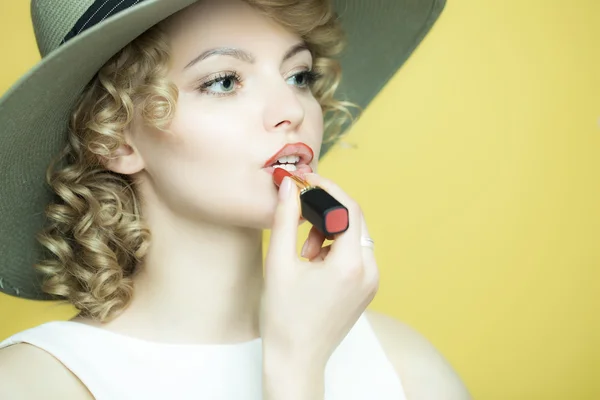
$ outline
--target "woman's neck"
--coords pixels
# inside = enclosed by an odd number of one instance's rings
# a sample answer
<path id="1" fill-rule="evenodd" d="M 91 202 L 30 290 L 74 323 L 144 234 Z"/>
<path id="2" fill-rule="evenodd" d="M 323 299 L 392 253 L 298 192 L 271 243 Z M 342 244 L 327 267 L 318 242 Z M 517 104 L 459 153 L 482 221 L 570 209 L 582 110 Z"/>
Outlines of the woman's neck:
<path id="1" fill-rule="evenodd" d="M 171 216 L 165 224 L 158 217 L 149 222 L 152 236 L 149 252 L 138 267 L 134 280 L 134 295 L 131 303 L 118 317 L 102 326 L 103 328 L 149 340 L 174 343 L 232 343 L 251 340 L 259 336 L 259 312 L 263 281 L 262 244 L 262 231 L 243 228 L 216 226 L 210 223 L 198 224 Z"/>

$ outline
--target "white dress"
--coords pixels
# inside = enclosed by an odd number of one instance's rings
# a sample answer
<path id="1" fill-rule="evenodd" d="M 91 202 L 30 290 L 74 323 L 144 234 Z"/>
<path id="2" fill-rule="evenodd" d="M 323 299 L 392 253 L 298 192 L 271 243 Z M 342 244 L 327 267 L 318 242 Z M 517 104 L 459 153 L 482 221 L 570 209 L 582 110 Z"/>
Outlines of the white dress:
<path id="1" fill-rule="evenodd" d="M 19 332 L 0 343 L 0 348 L 19 343 L 28 343 L 44 350 L 52 355 L 77 376 L 97 400 L 161 400 L 165 399 L 192 400 L 262 400 L 262 342 L 260 338 L 241 343 L 221 345 L 186 345 L 158 343 L 139 339 L 71 321 L 53 321 Z M 325 400 L 405 400 L 402 384 L 377 339 L 367 317 L 363 314 L 329 360 L 325 372 Z"/>

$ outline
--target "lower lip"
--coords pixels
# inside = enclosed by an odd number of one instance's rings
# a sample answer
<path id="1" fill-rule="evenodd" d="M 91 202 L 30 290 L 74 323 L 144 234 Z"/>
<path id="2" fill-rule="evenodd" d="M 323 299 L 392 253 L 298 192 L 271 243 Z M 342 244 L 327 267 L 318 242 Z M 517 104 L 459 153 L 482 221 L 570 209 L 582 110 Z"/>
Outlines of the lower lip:
<path id="1" fill-rule="evenodd" d="M 295 171 L 290 171 L 291 174 L 296 176 L 303 177 L 305 173 L 306 174 L 311 173 L 313 172 L 312 168 L 308 165 L 306 164 L 302 164 L 297 166 L 297 170 Z M 271 167 L 267 167 L 263 169 L 266 172 L 271 175 L 272 175 L 276 167 L 272 166 Z"/>

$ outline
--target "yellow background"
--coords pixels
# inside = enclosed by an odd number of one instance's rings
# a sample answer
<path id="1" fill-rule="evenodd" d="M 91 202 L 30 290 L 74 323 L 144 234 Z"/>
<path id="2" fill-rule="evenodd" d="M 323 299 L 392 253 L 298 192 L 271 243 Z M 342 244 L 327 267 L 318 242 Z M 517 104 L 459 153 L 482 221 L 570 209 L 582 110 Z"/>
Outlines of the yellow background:
<path id="1" fill-rule="evenodd" d="M 338 182 L 362 203 L 376 243 L 382 278 L 381 289 L 371 308 L 396 316 L 412 325 L 430 339 L 453 364 L 477 399 L 600 399 L 600 189 L 600 0 L 448 0 L 447 8 L 423 44 L 375 100 L 348 137 L 348 147 L 336 149 L 326 157 L 320 172 Z M 0 43 L 1 59 L 0 92 L 4 91 L 38 59 L 28 15 L 28 1 L 0 3 Z M 0 339 L 20 330 L 51 319 L 71 317 L 72 309 L 0 296 Z"/>

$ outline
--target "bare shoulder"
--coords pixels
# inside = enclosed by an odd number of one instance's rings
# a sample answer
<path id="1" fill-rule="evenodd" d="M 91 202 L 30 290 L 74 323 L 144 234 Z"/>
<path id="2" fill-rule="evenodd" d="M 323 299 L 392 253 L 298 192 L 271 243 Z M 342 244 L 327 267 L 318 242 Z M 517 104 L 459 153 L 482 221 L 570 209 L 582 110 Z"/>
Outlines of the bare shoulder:
<path id="1" fill-rule="evenodd" d="M 50 400 L 58 399 L 93 400 L 93 397 L 77 377 L 70 372 L 66 367 L 55 358 L 44 350 L 28 344 L 22 343 L 0 349 L 0 399 L 38 399 L 42 398 Z"/>
<path id="2" fill-rule="evenodd" d="M 401 380 L 408 400 L 433 399 L 460 400 L 472 399 L 470 394 L 458 375 L 451 366 L 427 339 L 405 323 L 384 314 L 368 310 L 366 315 L 388 358 L 393 365 Z"/>

